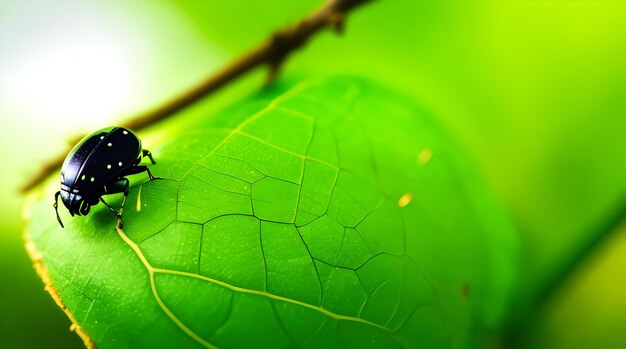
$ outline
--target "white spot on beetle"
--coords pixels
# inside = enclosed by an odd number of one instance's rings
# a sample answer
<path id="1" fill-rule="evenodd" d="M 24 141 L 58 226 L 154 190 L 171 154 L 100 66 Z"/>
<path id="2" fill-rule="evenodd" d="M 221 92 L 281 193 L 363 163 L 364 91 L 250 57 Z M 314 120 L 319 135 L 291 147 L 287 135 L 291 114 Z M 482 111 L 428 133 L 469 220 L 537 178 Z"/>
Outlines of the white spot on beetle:
<path id="1" fill-rule="evenodd" d="M 110 143 L 106 144 L 110 147 L 112 146 L 112 143 Z"/>
<path id="2" fill-rule="evenodd" d="M 104 139 L 104 136 L 100 136 L 100 139 Z"/>
<path id="3" fill-rule="evenodd" d="M 122 162 L 118 162 L 118 166 L 122 166 Z"/>
<path id="4" fill-rule="evenodd" d="M 91 177 L 90 181 L 93 182 L 95 181 L 95 178 L 93 177 Z"/>
<path id="5" fill-rule="evenodd" d="M 129 133 L 127 131 L 123 131 L 123 135 L 124 133 L 125 135 Z"/>
<path id="6" fill-rule="evenodd" d="M 111 169 L 112 166 L 109 164 L 107 165 L 107 169 Z"/>
<path id="7" fill-rule="evenodd" d="M 84 180 L 85 179 L 85 175 L 82 175 L 81 180 Z"/>

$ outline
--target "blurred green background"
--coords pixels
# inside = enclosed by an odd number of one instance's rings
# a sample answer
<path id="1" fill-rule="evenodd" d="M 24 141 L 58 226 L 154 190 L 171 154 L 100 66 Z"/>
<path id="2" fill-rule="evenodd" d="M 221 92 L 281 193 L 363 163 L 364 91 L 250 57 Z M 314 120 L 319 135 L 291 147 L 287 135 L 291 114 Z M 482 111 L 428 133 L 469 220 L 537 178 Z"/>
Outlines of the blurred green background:
<path id="1" fill-rule="evenodd" d="M 343 38 L 326 31 L 290 58 L 283 71 L 284 78 L 296 79 L 322 75 L 349 74 L 370 77 L 406 93 L 428 106 L 467 148 L 515 222 L 521 236 L 523 263 L 518 298 L 522 306 L 553 278 L 571 254 L 586 245 L 626 191 L 626 1 L 387 1 L 381 0 L 360 9 L 349 17 Z M 0 135 L 2 196 L 0 200 L 0 348 L 82 347 L 79 338 L 68 330 L 70 323 L 44 290 L 23 248 L 23 200 L 17 189 L 45 161 L 64 149 L 69 138 L 124 119 L 181 92 L 268 36 L 273 30 L 294 22 L 321 4 L 320 0 L 228 3 L 221 1 L 62 1 L 0 1 Z M 626 273 L 626 229 L 621 229 L 596 250 L 589 261 L 579 268 L 550 302 L 533 316 L 523 347 L 537 348 L 585 348 L 626 346 Z M 264 77 L 260 70 L 212 97 L 216 105 L 225 105 L 260 87 Z"/>

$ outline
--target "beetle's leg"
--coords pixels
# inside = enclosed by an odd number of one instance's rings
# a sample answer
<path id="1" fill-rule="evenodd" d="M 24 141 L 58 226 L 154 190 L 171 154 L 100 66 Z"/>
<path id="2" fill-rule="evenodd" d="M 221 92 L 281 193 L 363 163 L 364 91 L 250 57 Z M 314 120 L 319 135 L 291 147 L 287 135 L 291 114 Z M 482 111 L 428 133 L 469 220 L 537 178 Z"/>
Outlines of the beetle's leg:
<path id="1" fill-rule="evenodd" d="M 109 209 L 120 221 L 120 226 L 123 227 L 122 214 L 126 199 L 129 193 L 129 187 L 130 181 L 126 178 L 122 178 L 122 179 L 104 187 L 104 193 L 108 195 L 109 194 L 113 194 L 122 193 L 124 194 L 121 206 L 117 213 L 110 205 L 106 203 L 102 197 L 100 197 L 100 201 L 102 201 Z"/>
<path id="2" fill-rule="evenodd" d="M 126 200 L 129 193 L 129 180 L 126 178 L 121 179 L 124 180 L 126 183 L 124 189 L 124 194 L 120 210 L 119 211 L 118 216 L 121 220 L 122 213 L 125 203 Z"/>
<path id="3" fill-rule="evenodd" d="M 152 164 L 156 164 L 156 163 L 153 159 L 151 152 L 149 150 L 143 149 L 143 155 L 141 156 L 146 157 L 148 157 L 152 163 Z"/>
<path id="4" fill-rule="evenodd" d="M 121 207 L 120 208 L 119 212 L 116 212 L 114 208 L 110 205 L 101 197 L 99 198 L 101 202 L 102 202 L 108 207 L 111 212 L 119 218 L 121 218 L 122 211 L 124 207 L 126 199 L 128 195 L 129 182 L 127 178 L 122 180 L 115 183 L 118 184 L 123 181 L 125 180 L 126 184 L 123 190 L 124 195 Z M 107 194 L 114 194 L 122 192 L 123 191 L 119 191 L 113 192 L 107 191 L 106 195 Z"/>
<path id="5" fill-rule="evenodd" d="M 117 215 L 120 223 L 119 224 L 120 228 L 124 228 L 123 227 L 122 213 L 124 208 L 125 202 L 129 193 L 129 181 L 126 177 L 122 179 L 126 182 L 124 190 L 124 194 L 121 206 L 119 211 Z"/>
<path id="6" fill-rule="evenodd" d="M 60 191 L 57 191 L 55 195 L 55 201 L 53 205 L 54 208 L 56 212 L 56 216 L 58 221 L 62 228 L 64 228 L 64 226 L 60 218 L 58 211 L 58 198 L 60 194 Z"/>
<path id="7" fill-rule="evenodd" d="M 153 180 L 157 177 L 154 177 L 147 166 L 146 167 L 146 171 L 148 174 L 150 180 Z"/>
<path id="8" fill-rule="evenodd" d="M 152 175 L 151 171 L 149 170 L 148 166 L 144 165 L 137 165 L 126 173 L 126 175 L 139 174 L 137 173 L 147 172 L 148 175 L 150 180 L 159 179 L 160 179 L 160 177 L 156 177 Z"/>
<path id="9" fill-rule="evenodd" d="M 112 207 L 101 197 L 99 198 L 102 203 L 105 204 L 112 213 L 117 216 L 117 214 L 113 208 L 114 207 Z"/>

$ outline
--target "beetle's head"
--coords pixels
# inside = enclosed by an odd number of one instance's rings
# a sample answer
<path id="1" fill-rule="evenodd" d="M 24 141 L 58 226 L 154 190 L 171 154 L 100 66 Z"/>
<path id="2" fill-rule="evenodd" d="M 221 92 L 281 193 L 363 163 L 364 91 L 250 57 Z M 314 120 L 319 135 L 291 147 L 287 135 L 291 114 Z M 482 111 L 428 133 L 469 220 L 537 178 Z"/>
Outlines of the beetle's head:
<path id="1" fill-rule="evenodd" d="M 74 190 L 71 190 L 63 185 L 60 193 L 61 199 L 64 205 L 68 210 L 72 216 L 77 215 L 85 215 L 89 213 L 90 209 L 90 203 L 87 202 L 82 195 L 81 195 Z"/>
<path id="2" fill-rule="evenodd" d="M 61 200 L 64 205 L 68 210 L 72 216 L 77 215 L 86 215 L 89 213 L 91 205 L 97 203 L 90 202 L 84 199 L 83 196 L 75 192 L 71 191 L 66 187 L 62 184 L 62 190 L 58 191 L 55 195 L 55 201 L 53 206 L 55 209 L 58 221 L 62 228 L 64 227 L 62 222 L 58 213 L 58 197 L 61 196 Z"/>
<path id="3" fill-rule="evenodd" d="M 61 190 L 55 194 L 55 201 L 53 205 L 56 211 L 58 223 L 63 227 L 64 227 L 62 222 L 58 213 L 58 198 L 61 197 L 61 201 L 68 210 L 72 216 L 77 215 L 87 215 L 90 211 L 91 206 L 98 204 L 100 197 L 92 192 L 93 193 L 82 193 L 77 189 L 61 184 Z"/>

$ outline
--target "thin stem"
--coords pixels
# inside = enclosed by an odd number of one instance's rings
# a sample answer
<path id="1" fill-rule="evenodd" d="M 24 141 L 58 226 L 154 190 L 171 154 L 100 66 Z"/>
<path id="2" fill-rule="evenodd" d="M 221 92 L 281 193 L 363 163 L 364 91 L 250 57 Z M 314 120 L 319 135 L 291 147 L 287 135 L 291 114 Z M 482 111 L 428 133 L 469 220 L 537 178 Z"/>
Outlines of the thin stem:
<path id="1" fill-rule="evenodd" d="M 595 254 L 604 243 L 607 243 L 614 234 L 618 232 L 620 227 L 626 220 L 626 194 L 618 200 L 618 201 L 611 212 L 591 231 L 587 233 L 588 239 L 581 244 L 556 270 L 553 277 L 542 287 L 535 298 L 535 305 L 539 307 L 543 306 L 555 296 L 572 276 Z"/>
<path id="2" fill-rule="evenodd" d="M 322 29 L 329 27 L 341 33 L 346 13 L 372 0 L 330 0 L 308 16 L 296 23 L 276 32 L 259 45 L 251 49 L 222 69 L 210 76 L 206 80 L 177 97 L 161 105 L 156 108 L 120 124 L 120 125 L 137 131 L 173 115 L 219 89 L 255 68 L 266 64 L 270 68 L 269 81 L 273 80 L 276 76 L 285 59 L 294 51 L 303 46 L 309 38 Z M 44 164 L 39 173 L 29 179 L 21 188 L 21 192 L 27 192 L 61 167 L 66 155 L 70 149 Z"/>
<path id="3" fill-rule="evenodd" d="M 617 233 L 622 225 L 626 223 L 626 194 L 619 199 L 611 212 L 590 231 L 585 235 L 589 238 L 581 244 L 557 267 L 549 280 L 534 294 L 530 298 L 521 300 L 517 310 L 512 313 L 511 320 L 504 332 L 502 346 L 506 348 L 525 348 L 528 333 L 535 322 L 539 314 L 544 311 L 551 301 L 555 299 L 567 284 L 603 246 L 610 241 L 612 236 Z"/>

